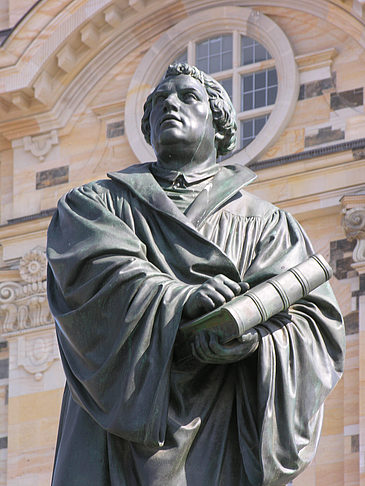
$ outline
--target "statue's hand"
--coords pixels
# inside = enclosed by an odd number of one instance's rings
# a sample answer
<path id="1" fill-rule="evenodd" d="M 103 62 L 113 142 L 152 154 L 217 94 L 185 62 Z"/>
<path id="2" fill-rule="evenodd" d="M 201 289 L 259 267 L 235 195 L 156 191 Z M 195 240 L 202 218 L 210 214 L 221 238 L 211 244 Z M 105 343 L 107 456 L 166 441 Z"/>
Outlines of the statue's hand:
<path id="1" fill-rule="evenodd" d="M 258 333 L 254 327 L 240 337 L 240 340 L 233 340 L 232 342 L 225 344 L 220 344 L 216 335 L 208 332 L 202 332 L 198 333 L 192 345 L 192 353 L 195 358 L 203 363 L 218 364 L 226 364 L 236 362 L 246 358 L 255 352 L 259 346 L 260 338 Z"/>
<path id="2" fill-rule="evenodd" d="M 218 307 L 231 300 L 236 296 L 245 291 L 249 288 L 249 285 L 244 282 L 238 283 L 223 275 L 220 274 L 210 278 L 196 289 L 189 297 L 183 309 L 183 317 L 186 319 L 192 319 L 213 310 Z"/>

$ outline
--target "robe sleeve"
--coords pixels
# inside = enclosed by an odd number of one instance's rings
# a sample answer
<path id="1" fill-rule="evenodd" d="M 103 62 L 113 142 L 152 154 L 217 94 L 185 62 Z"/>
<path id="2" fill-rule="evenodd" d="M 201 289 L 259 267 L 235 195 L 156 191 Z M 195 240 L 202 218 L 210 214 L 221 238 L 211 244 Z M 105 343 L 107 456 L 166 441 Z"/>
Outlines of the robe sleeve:
<path id="1" fill-rule="evenodd" d="M 336 301 L 328 282 L 285 311 L 257 328 L 261 339 L 259 348 L 255 356 L 244 361 L 238 368 L 238 378 L 239 382 L 237 399 L 238 421 L 240 432 L 240 444 L 243 460 L 253 484 L 277 486 L 286 484 L 300 473 L 314 457 L 321 430 L 324 400 L 342 375 L 345 346 L 345 336 L 342 318 Z M 276 211 L 269 218 L 256 249 L 256 255 L 244 278 L 253 285 L 284 271 L 303 261 L 314 253 L 306 235 L 293 217 L 282 211 Z"/>
<path id="2" fill-rule="evenodd" d="M 48 295 L 50 308 L 55 318 L 61 356 L 68 384 L 74 399 L 103 429 L 125 439 L 151 446 L 162 446 L 165 437 L 169 396 L 169 379 L 173 345 L 181 317 L 182 308 L 193 287 L 185 284 L 162 272 L 147 260 L 147 248 L 124 221 L 116 216 L 110 194 L 102 193 L 90 184 L 69 193 L 61 200 L 48 232 Z"/>

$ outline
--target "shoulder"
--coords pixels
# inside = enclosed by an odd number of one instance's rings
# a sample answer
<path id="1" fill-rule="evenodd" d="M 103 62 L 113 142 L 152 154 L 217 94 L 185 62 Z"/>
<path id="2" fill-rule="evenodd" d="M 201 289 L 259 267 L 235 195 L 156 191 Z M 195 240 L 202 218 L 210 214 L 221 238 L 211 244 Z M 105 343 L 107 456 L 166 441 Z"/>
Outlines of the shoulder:
<path id="1" fill-rule="evenodd" d="M 109 179 L 102 179 L 93 181 L 74 188 L 69 191 L 64 197 L 67 199 L 72 198 L 88 198 L 101 201 L 99 202 L 106 202 L 110 199 L 121 198 L 125 197 L 127 191 L 122 185 L 113 180 Z"/>
<path id="2" fill-rule="evenodd" d="M 120 171 L 107 174 L 109 178 L 102 179 L 90 182 L 82 185 L 71 190 L 70 193 L 78 193 L 88 195 L 95 194 L 101 196 L 107 195 L 122 194 L 126 191 L 121 184 L 121 178 L 136 174 L 145 174 L 148 170 L 149 163 L 144 164 L 138 164 L 132 165 Z"/>
<path id="3" fill-rule="evenodd" d="M 274 205 L 269 202 L 254 195 L 247 191 L 241 190 L 232 198 L 226 204 L 223 209 L 234 214 L 239 215 L 243 217 L 253 217 L 265 219 L 270 218 L 273 214 L 282 211 Z"/>

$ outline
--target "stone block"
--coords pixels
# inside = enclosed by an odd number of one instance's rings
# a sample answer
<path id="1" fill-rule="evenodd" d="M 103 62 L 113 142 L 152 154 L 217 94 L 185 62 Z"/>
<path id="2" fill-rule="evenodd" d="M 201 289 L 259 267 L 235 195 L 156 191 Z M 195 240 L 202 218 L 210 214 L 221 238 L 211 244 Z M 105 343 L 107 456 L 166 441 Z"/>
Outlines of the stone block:
<path id="1" fill-rule="evenodd" d="M 359 452 L 359 434 L 356 434 L 351 436 L 351 451 L 352 453 L 356 453 Z"/>
<path id="2" fill-rule="evenodd" d="M 339 280 L 348 278 L 353 271 L 352 265 L 353 261 L 352 253 L 356 243 L 355 241 L 350 241 L 346 239 L 339 240 L 330 242 L 330 264 L 333 268 L 334 276 Z"/>
<path id="3" fill-rule="evenodd" d="M 332 78 L 328 78 L 303 84 L 300 87 L 299 100 L 311 98 L 322 95 L 323 91 L 334 87 L 335 83 L 334 78 L 330 77 Z"/>
<path id="4" fill-rule="evenodd" d="M 9 359 L 0 359 L 0 379 L 8 378 L 9 374 Z"/>
<path id="5" fill-rule="evenodd" d="M 345 139 L 345 134 L 344 130 L 338 129 L 333 129 L 332 126 L 326 126 L 328 127 L 319 128 L 317 134 L 311 135 L 306 136 L 304 141 L 305 147 L 309 147 L 328 143 Z"/>
<path id="6" fill-rule="evenodd" d="M 80 31 L 81 39 L 81 40 L 84 44 L 90 48 L 94 47 L 98 44 L 100 35 L 97 28 L 94 24 L 90 22 Z"/>
<path id="7" fill-rule="evenodd" d="M 354 89 L 337 93 L 331 93 L 330 100 L 330 104 L 331 110 L 337 110 L 345 108 L 354 107 L 363 105 L 363 88 Z"/>
<path id="8" fill-rule="evenodd" d="M 36 173 L 36 190 L 65 183 L 69 181 L 69 166 L 63 166 L 57 168 L 41 171 Z"/>
<path id="9" fill-rule="evenodd" d="M 107 138 L 115 138 L 124 135 L 124 122 L 123 120 L 115 122 L 109 123 L 108 123 L 106 128 L 107 128 L 106 134 Z"/>
<path id="10" fill-rule="evenodd" d="M 358 311 L 354 311 L 344 316 L 344 319 L 346 334 L 355 334 L 359 332 L 359 313 Z"/>

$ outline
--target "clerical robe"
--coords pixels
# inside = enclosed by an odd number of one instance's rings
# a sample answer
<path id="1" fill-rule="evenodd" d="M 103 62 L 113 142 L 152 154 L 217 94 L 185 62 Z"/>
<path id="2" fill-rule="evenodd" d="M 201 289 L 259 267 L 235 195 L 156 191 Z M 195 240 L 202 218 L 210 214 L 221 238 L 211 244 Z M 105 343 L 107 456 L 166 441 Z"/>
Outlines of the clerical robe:
<path id="1" fill-rule="evenodd" d="M 260 335 L 260 345 L 253 355 L 232 364 L 205 364 L 196 360 L 183 364 L 177 359 L 178 333 L 184 305 L 192 291 L 213 275 L 222 274 L 237 282 L 244 280 L 253 286 L 307 259 L 314 252 L 302 229 L 290 215 L 244 191 L 242 187 L 252 180 L 254 174 L 245 167 L 223 167 L 184 213 L 168 198 L 151 173 L 147 163 L 108 175 L 109 179 L 87 184 L 68 193 L 60 201 L 48 233 L 48 291 L 50 308 L 55 318 L 61 357 L 67 380 L 62 407 L 52 486 L 273 486 L 285 484 L 296 476 L 313 458 L 320 434 L 324 400 L 339 379 L 343 368 L 344 330 L 337 304 L 329 286 L 325 284 L 289 309 L 256 328 Z"/>

